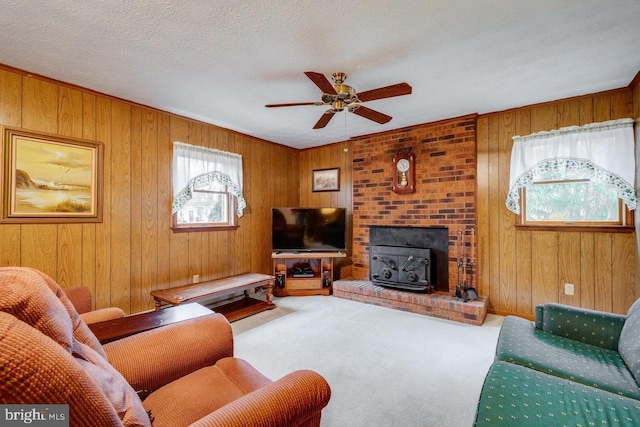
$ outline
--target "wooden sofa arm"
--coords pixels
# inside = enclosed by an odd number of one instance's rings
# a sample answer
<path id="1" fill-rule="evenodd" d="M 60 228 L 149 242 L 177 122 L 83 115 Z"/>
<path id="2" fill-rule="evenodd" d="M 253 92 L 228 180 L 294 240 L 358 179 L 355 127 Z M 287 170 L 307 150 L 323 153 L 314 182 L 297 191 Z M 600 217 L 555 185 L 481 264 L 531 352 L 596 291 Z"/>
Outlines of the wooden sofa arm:
<path id="1" fill-rule="evenodd" d="M 536 307 L 536 319 L 535 324 L 537 328 L 549 333 L 582 342 L 617 351 L 620 334 L 626 320 L 626 316 L 607 312 L 599 311 L 555 303 L 546 303 Z"/>
<path id="2" fill-rule="evenodd" d="M 155 390 L 164 385 L 206 366 L 214 365 L 221 358 L 233 356 L 233 338 L 230 324 L 224 316 L 218 313 L 213 313 L 207 315 L 147 331 L 105 344 L 103 347 L 112 366 L 122 374 L 135 390 Z"/>
<path id="3" fill-rule="evenodd" d="M 260 427 L 283 426 L 319 426 L 321 411 L 328 403 L 331 393 L 330 387 L 324 378 L 316 372 L 307 370 L 300 370 L 291 373 L 272 383 L 248 394 L 226 405 L 191 425 L 193 427 L 241 427 L 245 426 Z"/>

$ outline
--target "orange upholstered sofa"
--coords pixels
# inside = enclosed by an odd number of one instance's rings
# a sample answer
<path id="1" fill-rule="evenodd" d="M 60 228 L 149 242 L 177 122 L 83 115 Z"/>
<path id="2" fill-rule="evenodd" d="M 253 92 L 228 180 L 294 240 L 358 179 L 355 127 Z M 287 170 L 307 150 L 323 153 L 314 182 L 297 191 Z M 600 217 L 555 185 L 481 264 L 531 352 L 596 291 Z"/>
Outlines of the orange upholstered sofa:
<path id="1" fill-rule="evenodd" d="M 71 302 L 83 321 L 87 324 L 91 324 L 115 319 L 124 317 L 125 313 L 120 307 L 111 307 L 93 310 L 93 300 L 92 295 L 88 287 L 82 286 L 76 286 L 74 287 L 62 288 L 62 289 Z"/>
<path id="2" fill-rule="evenodd" d="M 0 404 L 68 404 L 71 426 L 258 426 L 319 426 L 322 410 L 330 400 L 330 389 L 323 377 L 312 371 L 295 371 L 274 382 L 266 378 L 244 361 L 233 357 L 233 339 L 230 325 L 221 314 L 213 314 L 148 331 L 106 344 L 102 346 L 81 318 L 63 291 L 51 278 L 36 270 L 18 267 L 0 267 Z"/>

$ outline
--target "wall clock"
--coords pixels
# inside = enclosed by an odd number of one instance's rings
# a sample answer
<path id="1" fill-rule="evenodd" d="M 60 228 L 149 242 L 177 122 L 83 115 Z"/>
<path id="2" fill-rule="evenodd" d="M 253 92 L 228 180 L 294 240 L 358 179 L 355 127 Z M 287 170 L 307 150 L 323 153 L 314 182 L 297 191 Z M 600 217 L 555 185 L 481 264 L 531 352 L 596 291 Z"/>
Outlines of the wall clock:
<path id="1" fill-rule="evenodd" d="M 411 193 L 415 192 L 415 157 L 411 148 L 405 148 L 396 151 L 393 156 L 392 162 L 393 164 L 393 191 L 400 194 L 407 193 Z"/>

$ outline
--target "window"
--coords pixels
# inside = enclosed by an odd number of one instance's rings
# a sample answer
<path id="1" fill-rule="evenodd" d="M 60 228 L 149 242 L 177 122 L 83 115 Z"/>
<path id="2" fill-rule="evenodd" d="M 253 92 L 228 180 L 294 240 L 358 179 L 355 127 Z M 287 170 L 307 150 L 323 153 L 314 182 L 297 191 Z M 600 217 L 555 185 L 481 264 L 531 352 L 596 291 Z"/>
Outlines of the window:
<path id="1" fill-rule="evenodd" d="M 174 198 L 172 206 L 174 231 L 185 231 L 225 229 L 236 226 L 236 217 L 241 217 L 246 203 L 242 194 L 242 158 L 237 154 L 175 142 L 173 160 L 173 180 Z"/>
<path id="2" fill-rule="evenodd" d="M 637 203 L 634 186 L 635 166 L 632 119 L 619 120 L 534 134 L 524 137 L 515 136 L 511 160 L 510 188 L 506 202 L 507 208 L 519 215 L 518 225 L 536 227 L 565 227 L 574 230 L 579 227 L 616 228 L 633 226 L 633 212 Z"/>
<path id="3" fill-rule="evenodd" d="M 629 212 L 619 198 L 616 190 L 603 183 L 594 183 L 587 180 L 580 180 L 576 181 L 555 181 L 534 183 L 523 188 L 523 202 L 522 224 L 527 225 L 552 226 L 614 226 L 629 225 Z"/>
<path id="4" fill-rule="evenodd" d="M 235 214 L 233 210 L 233 202 L 232 197 L 229 193 L 226 186 L 218 182 L 213 182 L 208 186 L 193 191 L 192 197 L 175 215 L 175 222 L 174 226 L 194 228 L 199 227 L 212 227 L 231 226 L 235 225 Z"/>

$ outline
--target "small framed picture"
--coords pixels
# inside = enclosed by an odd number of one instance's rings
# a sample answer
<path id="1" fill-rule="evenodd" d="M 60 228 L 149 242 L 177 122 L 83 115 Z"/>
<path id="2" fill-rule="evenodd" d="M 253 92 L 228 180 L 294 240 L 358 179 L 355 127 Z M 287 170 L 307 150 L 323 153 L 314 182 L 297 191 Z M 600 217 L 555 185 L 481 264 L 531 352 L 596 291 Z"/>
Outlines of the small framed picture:
<path id="1" fill-rule="evenodd" d="M 335 191 L 339 191 L 340 187 L 339 178 L 339 168 L 329 168 L 327 169 L 323 169 L 313 170 L 312 181 L 312 192 Z"/>
<path id="2" fill-rule="evenodd" d="M 102 222 L 102 190 L 103 146 L 99 143 L 55 135 L 38 133 L 17 128 L 3 127 L 2 153 L 4 170 L 0 176 L 3 208 L 0 222 L 33 223 Z"/>

